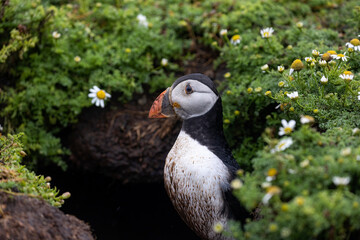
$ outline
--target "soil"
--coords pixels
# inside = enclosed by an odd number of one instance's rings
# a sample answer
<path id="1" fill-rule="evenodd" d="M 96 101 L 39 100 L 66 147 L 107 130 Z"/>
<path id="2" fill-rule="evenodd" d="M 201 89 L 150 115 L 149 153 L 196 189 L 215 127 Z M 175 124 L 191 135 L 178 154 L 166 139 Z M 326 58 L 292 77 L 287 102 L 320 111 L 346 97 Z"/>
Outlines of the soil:
<path id="1" fill-rule="evenodd" d="M 80 117 L 79 122 L 69 136 L 68 142 L 72 153 L 70 160 L 80 168 L 85 170 L 103 175 L 119 180 L 123 183 L 146 183 L 161 182 L 163 174 L 164 161 L 176 138 L 182 124 L 175 119 L 149 119 L 147 115 L 153 101 L 143 97 L 139 97 L 145 102 L 142 106 L 135 101 L 113 109 L 101 109 L 94 107 L 88 109 L 83 112 Z"/>
<path id="2" fill-rule="evenodd" d="M 10 194 L 0 191 L 0 240 L 46 240 L 50 239 L 63 240 L 73 239 L 82 240 L 90 240 L 94 239 L 89 226 L 74 216 L 65 214 L 57 208 L 51 206 L 43 200 L 36 198 L 14 193 Z"/>

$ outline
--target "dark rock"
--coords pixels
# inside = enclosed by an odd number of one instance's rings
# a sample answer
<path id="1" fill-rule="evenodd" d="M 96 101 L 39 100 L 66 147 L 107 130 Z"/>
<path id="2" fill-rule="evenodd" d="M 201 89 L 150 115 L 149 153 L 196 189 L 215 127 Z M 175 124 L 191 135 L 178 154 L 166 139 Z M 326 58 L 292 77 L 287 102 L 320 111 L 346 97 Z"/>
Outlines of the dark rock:
<path id="1" fill-rule="evenodd" d="M 68 137 L 68 144 L 72 154 L 70 159 L 78 168 L 97 173 L 119 180 L 123 183 L 148 183 L 161 182 L 163 178 L 163 167 L 167 154 L 175 141 L 181 126 L 180 122 L 175 119 L 148 119 L 148 112 L 152 103 L 156 96 L 145 99 L 143 95 L 134 99 L 141 99 L 142 104 L 138 104 L 136 100 L 128 104 L 117 106 L 115 110 L 108 107 L 104 109 L 94 107 L 84 110 L 79 119 L 79 123 L 75 125 L 71 133 Z M 115 102 L 111 102 L 111 106 L 114 106 Z"/>
<path id="2" fill-rule="evenodd" d="M 49 205 L 44 200 L 20 194 L 11 194 L 0 191 L 0 239 L 5 240 L 11 240 L 15 239 L 22 240 L 46 240 L 50 239 L 63 240 L 90 240 L 94 239 L 90 230 L 90 227 L 82 221 L 71 215 L 66 215 L 58 209 Z"/>

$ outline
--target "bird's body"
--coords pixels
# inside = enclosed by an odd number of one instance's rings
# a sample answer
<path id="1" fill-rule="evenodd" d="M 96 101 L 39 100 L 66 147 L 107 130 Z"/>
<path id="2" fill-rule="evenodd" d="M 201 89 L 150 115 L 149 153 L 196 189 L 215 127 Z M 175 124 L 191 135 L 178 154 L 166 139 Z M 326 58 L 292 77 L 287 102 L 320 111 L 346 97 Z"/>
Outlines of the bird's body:
<path id="1" fill-rule="evenodd" d="M 167 156 L 164 171 L 164 177 L 165 187 L 175 208 L 179 214 L 192 230 L 198 233 L 202 239 L 221 239 L 221 235 L 217 234 L 212 230 L 215 223 L 220 223 L 225 225 L 227 220 L 225 214 L 221 214 L 224 209 L 222 187 L 228 187 L 229 177 L 230 177 L 226 167 L 220 159 L 206 147 L 202 145 L 184 131 L 181 131 L 173 147 Z"/>
<path id="2" fill-rule="evenodd" d="M 164 175 L 165 188 L 175 208 L 181 217 L 187 224 L 201 239 L 212 240 L 218 240 L 229 239 L 213 230 L 215 224 L 221 224 L 226 228 L 228 220 L 232 218 L 238 218 L 239 203 L 234 198 L 231 193 L 230 181 L 234 178 L 239 166 L 232 155 L 223 133 L 223 120 L 221 99 L 212 81 L 203 74 L 190 74 L 176 80 L 172 86 L 161 94 L 155 101 L 149 115 L 153 117 L 167 117 L 176 115 L 183 119 L 183 124 L 179 135 L 168 155 L 165 162 Z"/>

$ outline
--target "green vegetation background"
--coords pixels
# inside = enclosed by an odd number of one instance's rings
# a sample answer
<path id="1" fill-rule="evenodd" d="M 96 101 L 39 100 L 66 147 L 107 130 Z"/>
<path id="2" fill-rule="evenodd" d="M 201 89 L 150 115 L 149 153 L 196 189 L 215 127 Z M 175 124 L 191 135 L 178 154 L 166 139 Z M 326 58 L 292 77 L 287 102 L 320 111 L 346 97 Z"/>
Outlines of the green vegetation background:
<path id="1" fill-rule="evenodd" d="M 305 1 L 266 0 L 222 1 L 209 0 L 203 1 L 150 1 L 96 1 L 85 0 L 69 1 L 11 0 L 2 2 L 0 13 L 0 39 L 2 46 L 0 53 L 0 72 L 2 76 L 0 95 L 1 116 L 5 133 L 14 134 L 23 132 L 22 143 L 18 141 L 19 135 L 1 136 L 1 154 L 5 153 L 4 148 L 12 149 L 1 162 L 13 170 L 22 169 L 19 145 L 29 154 L 31 161 L 26 166 L 33 168 L 38 164 L 55 163 L 65 170 L 67 165 L 62 159 L 70 151 L 62 146 L 59 136 L 64 129 L 77 121 L 78 116 L 84 108 L 92 107 L 87 94 L 94 84 L 112 94 L 113 98 L 104 104 L 110 108 L 112 102 L 130 101 L 134 93 L 151 93 L 166 88 L 181 74 L 183 63 L 193 58 L 188 50 L 194 43 L 210 48 L 218 54 L 214 68 L 224 63 L 229 72 L 219 85 L 223 98 L 225 131 L 236 158 L 242 167 L 233 191 L 240 201 L 250 211 L 260 211 L 261 219 L 248 221 L 242 228 L 235 222 L 227 232 L 239 239 L 348 239 L 360 229 L 359 191 L 360 157 L 358 124 L 360 103 L 358 99 L 360 71 L 360 52 L 349 49 L 345 44 L 360 37 L 360 7 L 358 1 L 327 0 Z M 296 126 L 288 134 L 293 143 L 285 149 L 279 147 L 279 141 L 284 140 L 278 133 L 282 119 L 296 121 Z M 43 196 L 54 205 L 60 205 L 64 197 L 57 197 L 56 189 L 48 192 L 34 188 L 29 192 L 25 186 L 22 192 Z M 333 59 L 320 66 L 322 55 L 330 50 L 348 57 L 346 61 Z M 0 177 L 0 188 L 9 190 L 21 186 L 19 178 L 4 182 Z M 259 30 L 270 26 L 275 30 L 271 38 L 262 38 Z M 305 66 L 289 75 L 294 59 L 300 59 Z M 303 114 L 313 118 L 315 122 L 302 125 L 299 120 Z M 351 71 L 353 79 L 348 81 L 338 77 L 346 71 Z M 45 179 L 34 175 L 29 179 L 40 178 L 38 185 L 48 190 Z M 237 45 L 230 44 L 230 38 L 240 34 L 241 42 Z M 147 26 L 140 24 L 137 17 L 140 13 L 147 17 Z M 351 179 L 348 184 L 337 184 L 334 177 Z M 286 94 L 297 91 L 298 99 L 290 99 Z M 327 84 L 321 84 L 322 75 L 329 79 Z M 221 29 L 228 29 L 227 35 L 220 35 Z M 285 72 L 279 72 L 277 66 L 284 66 Z M 312 55 L 313 50 L 320 51 L 320 56 Z M 312 57 L 314 61 L 305 62 L 305 57 Z M 170 63 L 161 65 L 162 59 L 167 59 Z M 269 201 L 264 201 L 264 196 L 270 196 Z M 61 35 L 54 38 L 54 32 Z M 268 67 L 261 69 L 266 63 Z"/>

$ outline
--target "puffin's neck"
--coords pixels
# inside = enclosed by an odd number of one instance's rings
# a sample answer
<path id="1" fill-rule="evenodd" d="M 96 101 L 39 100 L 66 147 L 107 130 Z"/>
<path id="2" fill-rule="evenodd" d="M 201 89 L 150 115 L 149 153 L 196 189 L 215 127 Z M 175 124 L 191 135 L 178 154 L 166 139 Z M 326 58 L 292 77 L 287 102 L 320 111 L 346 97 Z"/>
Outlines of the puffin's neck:
<path id="1" fill-rule="evenodd" d="M 219 97 L 213 107 L 204 115 L 188 119 L 184 121 L 182 127 L 182 131 L 184 131 L 194 139 L 204 146 L 205 146 L 219 158 L 227 167 L 232 176 L 235 176 L 235 173 L 239 166 L 236 161 L 233 157 L 230 149 L 224 135 L 223 128 L 223 122 L 222 107 L 221 98 Z"/>
<path id="2" fill-rule="evenodd" d="M 184 120 L 182 126 L 182 130 L 184 131 L 194 139 L 198 141 L 203 145 L 208 147 L 217 146 L 222 146 L 227 145 L 224 135 L 223 130 L 223 120 L 221 99 L 220 96 L 214 105 L 206 114 L 188 119 Z"/>

